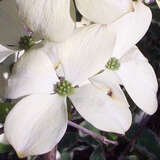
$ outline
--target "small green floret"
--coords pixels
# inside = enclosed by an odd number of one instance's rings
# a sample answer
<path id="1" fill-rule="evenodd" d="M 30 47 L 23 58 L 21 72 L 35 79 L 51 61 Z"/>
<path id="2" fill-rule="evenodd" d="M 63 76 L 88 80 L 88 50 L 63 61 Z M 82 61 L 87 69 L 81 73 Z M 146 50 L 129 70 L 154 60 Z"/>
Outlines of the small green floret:
<path id="1" fill-rule="evenodd" d="M 114 57 L 113 57 L 107 62 L 106 67 L 108 69 L 114 71 L 119 69 L 120 65 L 120 63 L 118 59 Z"/>
<path id="2" fill-rule="evenodd" d="M 73 94 L 74 90 L 74 87 L 72 87 L 72 84 L 66 80 L 65 80 L 58 82 L 56 85 L 55 92 L 61 96 L 67 96 Z"/>
<path id="3" fill-rule="evenodd" d="M 20 38 L 19 45 L 19 49 L 25 50 L 29 50 L 35 43 L 32 37 L 33 36 L 24 36 Z"/>

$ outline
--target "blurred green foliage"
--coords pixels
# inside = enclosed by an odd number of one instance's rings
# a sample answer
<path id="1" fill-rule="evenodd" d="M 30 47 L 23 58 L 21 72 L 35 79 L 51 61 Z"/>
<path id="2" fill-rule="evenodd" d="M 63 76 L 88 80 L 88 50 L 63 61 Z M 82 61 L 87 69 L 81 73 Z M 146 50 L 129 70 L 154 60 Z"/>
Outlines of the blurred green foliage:
<path id="1" fill-rule="evenodd" d="M 11 109 L 12 109 L 13 105 L 9 103 L 0 103 L 0 123 L 4 123 L 6 117 Z"/>

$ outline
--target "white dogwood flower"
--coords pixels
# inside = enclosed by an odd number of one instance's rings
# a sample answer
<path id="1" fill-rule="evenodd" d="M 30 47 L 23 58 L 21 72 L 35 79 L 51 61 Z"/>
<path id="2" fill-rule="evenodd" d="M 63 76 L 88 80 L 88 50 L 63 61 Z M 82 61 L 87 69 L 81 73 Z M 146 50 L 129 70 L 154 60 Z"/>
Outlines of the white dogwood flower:
<path id="1" fill-rule="evenodd" d="M 87 121 L 100 130 L 115 132 L 124 134 L 131 124 L 131 113 L 129 109 L 129 106 L 123 93 L 119 85 L 122 79 L 115 78 L 116 74 L 111 74 L 106 81 L 97 82 L 91 78 L 89 83 L 88 78 L 91 77 L 102 69 L 108 60 L 107 66 L 111 69 L 121 68 L 121 61 L 116 60 L 121 57 L 141 39 L 147 31 L 151 21 L 151 13 L 149 8 L 145 6 L 140 2 L 133 2 L 133 12 L 129 12 L 114 22 L 108 25 L 94 24 L 78 28 L 70 38 L 65 42 L 61 44 L 53 43 L 52 47 L 54 54 L 48 54 L 47 44 L 39 50 L 32 50 L 23 56 L 15 66 L 13 70 L 13 73 L 8 82 L 8 89 L 6 92 L 6 96 L 10 98 L 16 98 L 24 96 L 27 96 L 20 101 L 9 114 L 5 123 L 5 133 L 9 142 L 16 150 L 19 156 L 23 157 L 29 155 L 41 154 L 50 151 L 63 136 L 67 125 L 66 95 L 69 97 L 77 110 Z M 64 71 L 64 76 L 66 81 L 60 81 L 53 68 L 58 64 L 53 60 L 57 53 L 60 59 L 60 62 Z M 19 9 L 23 6 L 30 6 L 26 3 L 19 3 Z M 28 18 L 32 18 L 27 14 L 23 14 Z M 36 16 L 32 19 L 36 21 Z M 48 57 L 48 56 L 52 58 L 52 62 Z M 156 85 L 154 85 L 154 90 L 156 90 Z M 26 9 L 26 13 L 30 11 Z M 40 22 L 42 22 L 42 20 L 40 16 Z M 75 88 L 78 84 L 79 88 Z M 109 60 L 112 56 L 112 61 Z M 147 68 L 149 68 L 146 61 Z M 151 70 L 150 73 L 154 74 Z"/>
<path id="2" fill-rule="evenodd" d="M 73 3 L 73 0 L 16 0 L 17 2 L 18 9 L 19 13 L 19 15 L 23 20 L 26 25 L 30 28 L 31 28 L 34 33 L 38 33 L 39 35 L 45 39 L 47 39 L 53 41 L 62 41 L 66 39 L 71 35 L 73 31 L 75 26 L 75 21 L 74 23 L 75 17 L 75 11 Z"/>
<path id="3" fill-rule="evenodd" d="M 152 16 L 150 9 L 139 1 L 137 2 L 133 2 L 134 11 L 127 14 L 123 16 L 113 23 L 108 25 L 108 27 L 112 32 L 116 33 L 116 40 L 114 49 L 107 64 L 107 68 L 105 72 L 92 79 L 99 79 L 105 81 L 103 83 L 114 90 L 115 86 L 119 88 L 120 84 L 125 86 L 126 89 L 135 103 L 144 111 L 149 114 L 153 114 L 157 108 L 157 100 L 156 96 L 157 88 L 157 82 L 154 71 L 150 65 L 138 49 L 134 46 L 144 35 L 147 31 L 149 27 L 151 22 Z M 108 69 L 114 70 L 110 72 Z M 96 85 L 100 87 L 99 84 Z M 105 87 L 100 86 L 103 88 Z"/>
<path id="4" fill-rule="evenodd" d="M 103 88 L 105 88 L 101 85 L 104 84 L 110 88 L 111 88 L 111 92 L 116 87 L 120 88 L 120 85 L 123 85 L 132 99 L 138 107 L 142 109 L 145 112 L 151 115 L 152 114 L 156 112 L 158 105 L 157 98 L 157 94 L 158 86 L 156 76 L 151 66 L 148 62 L 147 60 L 136 46 L 135 46 L 131 48 L 121 57 L 113 57 L 111 56 L 110 60 L 107 62 L 106 67 L 107 69 L 102 73 L 96 76 L 91 78 L 92 83 L 97 84 Z"/>
<path id="5" fill-rule="evenodd" d="M 100 130 L 114 132 L 123 134 L 127 131 L 131 124 L 132 118 L 129 106 L 123 93 L 123 92 L 116 88 L 112 91 L 114 96 L 108 94 L 111 92 L 105 92 L 89 82 L 88 78 L 92 76 L 103 68 L 113 50 L 115 42 L 115 37 L 113 33 L 108 31 L 107 26 L 97 25 L 93 25 L 77 29 L 71 38 L 66 41 L 59 50 L 55 49 L 53 54 L 58 54 L 60 57 L 62 67 L 64 71 L 64 80 L 60 80 L 57 76 L 54 67 L 55 67 L 46 52 L 46 45 L 40 49 L 32 49 L 22 56 L 18 62 L 13 68 L 13 72 L 8 82 L 8 86 L 7 97 L 12 98 L 16 98 L 26 96 L 26 97 L 19 101 L 7 116 L 4 128 L 6 137 L 9 142 L 15 149 L 20 157 L 31 155 L 43 154 L 51 150 L 60 140 L 66 131 L 68 118 L 67 119 L 66 97 L 69 97 L 77 110 L 87 121 Z M 51 45 L 56 47 L 58 46 L 55 42 Z"/>

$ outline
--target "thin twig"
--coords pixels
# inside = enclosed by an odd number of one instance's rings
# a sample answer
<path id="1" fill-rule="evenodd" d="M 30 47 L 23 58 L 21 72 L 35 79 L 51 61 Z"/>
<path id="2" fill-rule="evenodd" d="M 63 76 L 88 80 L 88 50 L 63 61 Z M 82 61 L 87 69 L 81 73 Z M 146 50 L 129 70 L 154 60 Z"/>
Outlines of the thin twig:
<path id="1" fill-rule="evenodd" d="M 52 149 L 53 150 L 48 153 L 44 155 L 44 160 L 56 160 L 56 158 L 57 146 L 56 146 Z"/>
<path id="2" fill-rule="evenodd" d="M 68 121 L 68 125 L 73 127 L 77 129 L 82 131 L 82 132 L 86 133 L 94 138 L 98 139 L 103 142 L 103 143 L 107 145 L 111 144 L 118 145 L 118 143 L 119 142 L 110 140 L 103 136 L 97 134 L 79 125 L 71 121 Z"/>

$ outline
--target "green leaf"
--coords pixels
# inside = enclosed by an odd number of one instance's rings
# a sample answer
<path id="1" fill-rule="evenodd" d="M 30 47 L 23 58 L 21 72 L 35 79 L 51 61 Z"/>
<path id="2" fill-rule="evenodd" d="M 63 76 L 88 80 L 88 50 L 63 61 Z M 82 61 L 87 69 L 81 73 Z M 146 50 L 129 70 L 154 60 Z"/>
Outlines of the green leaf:
<path id="1" fill-rule="evenodd" d="M 137 156 L 135 155 L 131 155 L 126 158 L 129 160 L 139 160 Z"/>
<path id="2" fill-rule="evenodd" d="M 104 136 L 107 136 L 105 137 L 111 140 L 117 140 L 118 138 L 118 136 L 116 134 L 112 133 L 105 133 Z"/>
<path id="3" fill-rule="evenodd" d="M 146 153 L 148 157 L 152 157 L 154 159 L 160 159 L 160 138 L 150 129 L 144 128 L 141 132 L 141 133 L 138 137 L 137 135 L 136 141 L 135 148 L 140 151 Z M 138 126 L 136 125 L 132 127 L 128 133 L 128 137 L 131 141 L 135 135 L 138 129 Z"/>
<path id="4" fill-rule="evenodd" d="M 66 151 L 66 148 L 68 150 L 76 144 L 78 139 L 78 134 L 75 132 L 66 132 L 64 136 L 58 145 L 58 150 L 61 152 Z"/>
<path id="5" fill-rule="evenodd" d="M 94 138 L 89 135 L 88 136 L 82 137 L 81 136 L 79 140 L 82 142 L 85 142 L 86 143 L 90 146 L 94 148 L 98 147 L 96 146 L 103 143 L 102 142 Z"/>
<path id="6" fill-rule="evenodd" d="M 62 152 L 61 156 L 62 160 L 71 160 L 71 157 L 69 152 Z"/>
<path id="7" fill-rule="evenodd" d="M 30 156 L 26 159 L 29 160 L 36 160 L 37 158 L 37 156 Z"/>
<path id="8" fill-rule="evenodd" d="M 104 152 L 101 146 L 100 146 L 96 148 L 91 155 L 89 160 L 105 160 L 105 157 Z"/>
<path id="9" fill-rule="evenodd" d="M 14 104 L 4 103 L 0 103 L 0 123 L 4 123 L 5 121 L 5 119 L 11 109 L 12 109 L 13 105 Z"/>
<path id="10" fill-rule="evenodd" d="M 152 4 L 151 7 L 153 16 L 153 20 L 157 21 L 158 22 L 159 22 L 160 16 L 159 12 L 160 14 L 160 10 L 157 4 L 155 3 L 156 4 Z"/>
<path id="11" fill-rule="evenodd" d="M 97 144 L 98 145 L 102 143 L 97 139 L 96 139 L 91 136 L 87 134 L 82 131 L 79 131 L 79 134 L 81 138 L 80 139 L 81 141 L 87 143 L 88 145 L 94 147 L 92 148 L 97 148 Z M 89 130 L 95 133 L 100 135 L 101 134 L 99 130 L 94 127 L 89 123 L 85 121 L 83 121 L 80 125 Z"/>
<path id="12" fill-rule="evenodd" d="M 12 147 L 9 145 L 4 144 L 0 144 L 0 154 L 8 152 L 12 150 Z"/>

